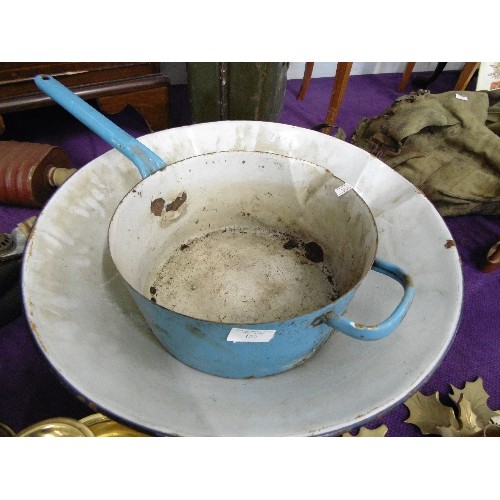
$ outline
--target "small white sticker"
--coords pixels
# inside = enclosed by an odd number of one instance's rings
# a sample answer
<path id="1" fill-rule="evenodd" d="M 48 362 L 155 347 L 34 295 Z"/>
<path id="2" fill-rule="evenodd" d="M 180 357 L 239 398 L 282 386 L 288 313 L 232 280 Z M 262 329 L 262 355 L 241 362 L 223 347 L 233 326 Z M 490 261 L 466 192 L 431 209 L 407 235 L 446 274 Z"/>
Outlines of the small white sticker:
<path id="1" fill-rule="evenodd" d="M 232 328 L 227 338 L 227 341 L 234 342 L 269 342 L 273 337 L 276 331 L 277 330 L 252 330 L 248 329 Z"/>
<path id="2" fill-rule="evenodd" d="M 335 191 L 338 197 L 342 196 L 344 194 L 354 188 L 350 185 L 351 184 L 346 183 L 341 186 L 335 189 Z"/>
<path id="3" fill-rule="evenodd" d="M 462 100 L 467 101 L 468 99 L 468 97 L 467 96 L 463 96 L 457 93 L 456 94 L 456 98 Z"/>

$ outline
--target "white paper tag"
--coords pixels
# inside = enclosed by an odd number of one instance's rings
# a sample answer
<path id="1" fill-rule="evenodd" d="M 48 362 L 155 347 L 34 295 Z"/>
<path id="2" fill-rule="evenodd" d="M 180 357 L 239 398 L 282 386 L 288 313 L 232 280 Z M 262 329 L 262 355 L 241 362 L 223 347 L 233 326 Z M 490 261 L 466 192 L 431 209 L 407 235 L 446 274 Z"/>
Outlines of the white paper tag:
<path id="1" fill-rule="evenodd" d="M 494 416 L 490 418 L 491 423 L 496 424 L 494 425 L 499 425 L 500 427 L 500 415 L 496 416 Z"/>
<path id="2" fill-rule="evenodd" d="M 338 197 L 342 196 L 344 194 L 354 188 L 350 185 L 351 184 L 346 183 L 341 186 L 335 189 L 335 191 Z"/>
<path id="3" fill-rule="evenodd" d="M 227 341 L 234 342 L 269 342 L 273 337 L 276 331 L 277 330 L 254 330 L 248 329 L 232 328 L 227 338 Z"/>
<path id="4" fill-rule="evenodd" d="M 467 96 L 463 96 L 457 93 L 456 94 L 456 98 L 462 100 L 467 101 L 468 99 L 468 97 Z"/>

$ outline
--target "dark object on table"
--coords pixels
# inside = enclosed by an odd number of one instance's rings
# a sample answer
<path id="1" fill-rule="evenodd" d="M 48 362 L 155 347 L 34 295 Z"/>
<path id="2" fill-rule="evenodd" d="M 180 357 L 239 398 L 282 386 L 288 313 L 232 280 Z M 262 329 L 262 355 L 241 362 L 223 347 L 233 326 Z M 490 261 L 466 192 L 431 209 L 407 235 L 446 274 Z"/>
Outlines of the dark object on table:
<path id="1" fill-rule="evenodd" d="M 12 141 L 0 141 L 0 202 L 11 205 L 34 207 L 42 207 L 60 185 L 77 170 L 70 168 L 68 155 L 60 148 L 52 145 Z"/>
<path id="2" fill-rule="evenodd" d="M 196 123 L 224 120 L 244 120 L 277 121 L 281 113 L 283 107 L 287 78 L 288 63 L 280 62 L 193 62 L 187 64 L 188 88 L 192 120 Z"/>
<path id="3" fill-rule="evenodd" d="M 487 254 L 484 262 L 481 267 L 482 272 L 492 272 L 500 269 L 500 241 L 499 241 L 491 247 Z"/>
<path id="4" fill-rule="evenodd" d="M 31 217 L 18 225 L 10 234 L 0 233 L 0 327 L 8 323 L 17 317 L 23 312 L 21 284 L 20 278 L 21 276 L 22 258 L 24 251 L 27 238 L 34 224 L 36 217 Z"/>
<path id="5" fill-rule="evenodd" d="M 479 67 L 480 63 L 476 62 L 466 62 L 453 89 L 461 91 L 466 89 L 469 83 L 477 72 Z M 439 62 L 433 74 L 429 77 L 415 77 L 412 81 L 413 86 L 419 89 L 424 89 L 436 80 L 443 71 L 447 63 Z M 414 68 L 416 64 L 415 62 L 408 62 L 405 68 L 400 82 L 398 86 L 398 92 L 403 92 L 410 80 Z"/>
<path id="6" fill-rule="evenodd" d="M 20 279 L 22 262 L 21 256 L 12 260 L 4 262 L 0 261 L 0 326 L 3 326 L 22 314 L 22 296 Z"/>
<path id="7" fill-rule="evenodd" d="M 417 76 L 412 79 L 413 85 L 421 89 L 426 89 L 429 84 L 433 83 L 437 79 L 444 69 L 447 63 L 448 62 L 439 62 L 431 76 L 427 77 Z"/>

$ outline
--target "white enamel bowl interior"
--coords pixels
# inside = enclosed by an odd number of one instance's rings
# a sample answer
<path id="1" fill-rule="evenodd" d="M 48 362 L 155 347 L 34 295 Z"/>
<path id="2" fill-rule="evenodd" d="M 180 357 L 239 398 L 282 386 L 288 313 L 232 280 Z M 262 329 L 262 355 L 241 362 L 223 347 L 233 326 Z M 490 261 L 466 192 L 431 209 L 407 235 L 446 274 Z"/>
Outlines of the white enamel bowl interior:
<path id="1" fill-rule="evenodd" d="M 117 269 L 129 284 L 148 299 L 185 315 L 214 322 L 233 323 L 257 323 L 281 321 L 322 309 L 358 284 L 370 269 L 375 257 L 377 242 L 376 226 L 368 207 L 354 189 L 338 197 L 336 190 L 345 183 L 323 167 L 304 161 L 269 153 L 237 151 L 202 155 L 177 162 L 147 178 L 132 189 L 119 205 L 110 224 L 110 252 Z"/>
<path id="2" fill-rule="evenodd" d="M 148 135 L 140 140 L 171 164 L 185 159 L 221 151 L 260 151 L 318 164 L 352 185 L 367 203 L 376 221 L 379 237 L 377 256 L 400 266 L 412 276 L 415 286 L 415 297 L 406 318 L 390 336 L 375 342 L 361 342 L 340 334 L 333 335 L 313 357 L 302 365 L 279 375 L 253 380 L 225 379 L 201 373 L 174 359 L 157 341 L 126 290 L 110 258 L 107 241 L 110 218 L 124 195 L 141 179 L 132 163 L 113 150 L 95 159 L 69 179 L 52 197 L 38 220 L 27 247 L 24 262 L 23 285 L 26 314 L 37 341 L 50 364 L 79 397 L 110 416 L 154 433 L 194 436 L 276 436 L 336 433 L 358 426 L 401 402 L 424 382 L 440 362 L 453 339 L 459 319 L 462 301 L 462 277 L 457 248 L 446 243 L 452 236 L 433 206 L 415 187 L 371 155 L 351 145 L 316 132 L 280 124 L 251 122 L 218 122 L 168 130 Z M 370 325 L 386 318 L 403 295 L 399 284 L 377 273 L 368 272 L 345 314 L 359 322 Z"/>

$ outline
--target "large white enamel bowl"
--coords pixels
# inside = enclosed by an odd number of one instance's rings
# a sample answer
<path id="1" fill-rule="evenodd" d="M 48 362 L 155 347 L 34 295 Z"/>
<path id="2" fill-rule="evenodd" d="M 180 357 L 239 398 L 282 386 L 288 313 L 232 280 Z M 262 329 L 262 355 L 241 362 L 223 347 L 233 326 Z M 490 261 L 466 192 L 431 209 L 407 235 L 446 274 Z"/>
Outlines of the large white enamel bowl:
<path id="1" fill-rule="evenodd" d="M 25 309 L 32 331 L 47 360 L 79 398 L 112 417 L 155 434 L 195 436 L 275 436 L 335 434 L 367 422 L 403 401 L 429 377 L 448 350 L 458 325 L 462 301 L 462 276 L 458 254 L 446 225 L 430 202 L 410 183 L 373 156 L 349 144 L 314 131 L 274 123 L 230 121 L 195 125 L 145 135 L 140 140 L 168 163 L 221 151 L 259 151 L 282 155 L 323 166 L 354 187 L 368 205 L 375 218 L 379 235 L 378 257 L 399 264 L 414 279 L 415 299 L 406 317 L 394 333 L 378 342 L 360 342 L 343 335 L 333 335 L 309 361 L 287 372 L 262 379 L 226 379 L 201 373 L 176 360 L 160 345 L 130 297 L 110 259 L 107 240 L 109 221 L 120 200 L 141 179 L 136 167 L 116 150 L 109 151 L 85 166 L 57 191 L 41 214 L 26 249 L 23 278 Z M 365 324 L 374 324 L 386 318 L 401 298 L 402 288 L 384 276 L 369 272 L 345 314 Z"/>

